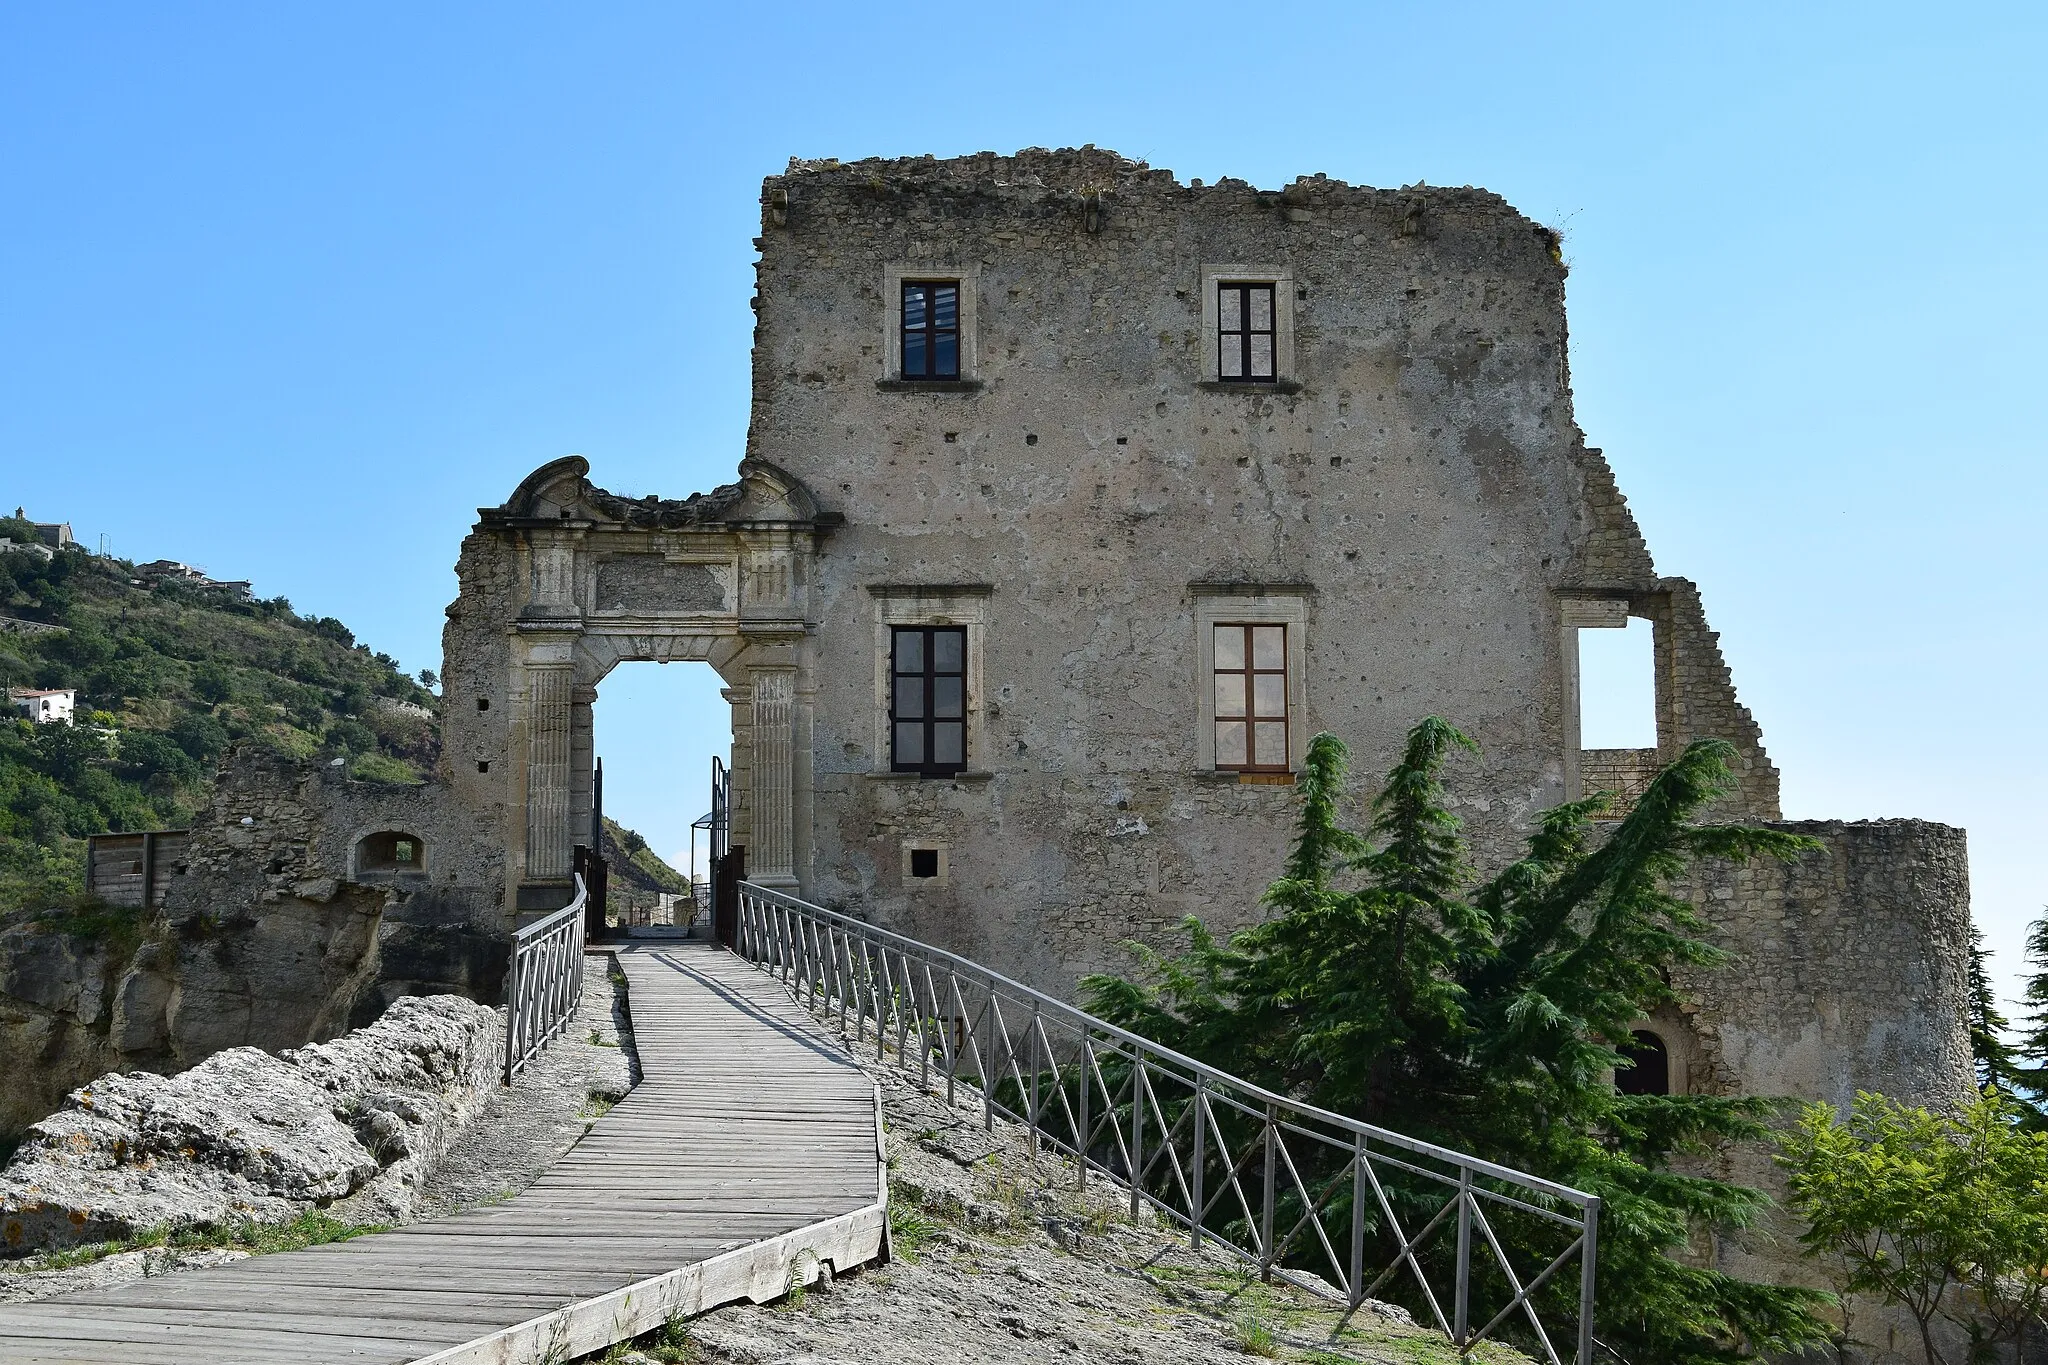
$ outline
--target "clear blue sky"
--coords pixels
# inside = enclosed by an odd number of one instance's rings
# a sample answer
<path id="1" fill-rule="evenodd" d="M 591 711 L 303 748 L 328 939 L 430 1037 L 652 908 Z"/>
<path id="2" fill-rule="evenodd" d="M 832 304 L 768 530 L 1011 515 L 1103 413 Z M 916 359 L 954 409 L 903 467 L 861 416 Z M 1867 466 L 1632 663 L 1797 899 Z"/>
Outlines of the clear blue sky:
<path id="1" fill-rule="evenodd" d="M 1614 463 L 1663 572 L 1696 578 L 1797 816 L 1922 816 L 1970 828 L 1977 910 L 2010 981 L 2022 926 L 2048 896 L 2042 544 L 2044 336 L 2048 13 L 2037 6 L 1539 5 L 1509 4 L 890 6 L 9 4 L 0 13 L 0 498 L 136 557 L 180 557 L 343 620 L 411 667 L 435 666 L 457 544 L 474 515 L 542 461 L 577 451 L 614 490 L 682 495 L 731 478 L 744 434 L 757 181 L 790 157 L 969 152 L 1094 142 L 1193 177 L 1241 176 L 1268 187 L 1314 171 L 1365 184 L 1483 184 L 1566 233 L 1578 418 Z M 666 851 L 683 847 L 717 720 L 705 670 L 646 666 L 616 674 L 599 709 L 615 808 Z"/>

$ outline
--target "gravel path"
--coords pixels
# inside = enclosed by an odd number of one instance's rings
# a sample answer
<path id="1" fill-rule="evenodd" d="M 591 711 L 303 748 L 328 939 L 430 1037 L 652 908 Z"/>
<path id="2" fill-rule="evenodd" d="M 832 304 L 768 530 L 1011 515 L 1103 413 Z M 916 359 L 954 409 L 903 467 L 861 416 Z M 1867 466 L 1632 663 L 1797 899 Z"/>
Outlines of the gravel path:
<path id="1" fill-rule="evenodd" d="M 434 1218 L 520 1193 L 582 1137 L 593 1120 L 626 1094 L 638 1080 L 624 980 L 610 955 L 586 957 L 584 998 L 572 1025 L 506 1088 L 502 1088 L 481 1107 L 476 1118 L 428 1174 L 420 1190 L 419 1219 Z"/>

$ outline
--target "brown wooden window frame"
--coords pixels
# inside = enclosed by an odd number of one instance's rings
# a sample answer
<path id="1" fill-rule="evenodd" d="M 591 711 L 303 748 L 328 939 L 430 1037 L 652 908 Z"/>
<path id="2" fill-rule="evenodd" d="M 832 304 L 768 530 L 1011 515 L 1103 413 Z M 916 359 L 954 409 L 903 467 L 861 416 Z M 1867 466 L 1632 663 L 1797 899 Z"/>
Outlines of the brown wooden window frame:
<path id="1" fill-rule="evenodd" d="M 1218 381 L 1228 383 L 1276 383 L 1278 379 L 1279 347 L 1278 320 L 1279 296 L 1274 282 L 1225 280 L 1217 284 L 1217 331 Z M 1256 292 L 1264 292 L 1266 308 L 1266 327 L 1253 328 L 1252 298 Z M 1265 373 L 1254 373 L 1254 340 L 1261 337 L 1267 340 Z M 1224 299 L 1235 295 L 1239 327 L 1233 329 L 1226 325 L 1229 315 Z M 1238 363 L 1238 374 L 1228 373 L 1233 353 Z"/>
<path id="2" fill-rule="evenodd" d="M 1244 622 L 1220 621 L 1211 626 L 1213 718 L 1217 771 L 1291 772 L 1291 708 L 1287 624 L 1283 622 Z M 1259 710 L 1257 680 L 1262 677 L 1279 679 L 1279 712 L 1277 716 Z M 1225 725 L 1236 724 L 1244 727 L 1243 761 L 1226 761 Z M 1257 631 L 1278 632 L 1277 666 L 1261 666 Z M 1277 753 L 1269 755 L 1258 741 L 1259 725 L 1278 722 L 1280 732 Z M 1221 647 L 1226 632 L 1239 632 L 1239 665 L 1225 668 L 1226 653 Z M 1236 678 L 1241 700 L 1236 711 L 1227 709 L 1225 678 Z"/>
<path id="3" fill-rule="evenodd" d="M 889 732 L 891 771 L 948 777 L 966 770 L 968 757 L 967 678 L 967 630 L 962 626 L 891 625 L 889 693 Z M 941 725 L 958 726 L 959 754 L 957 761 L 933 758 Z M 958 639 L 958 669 L 939 668 L 937 642 L 941 635 Z M 957 681 L 958 698 L 954 715 L 938 714 L 947 703 L 943 696 L 946 681 Z M 915 757 L 905 757 L 905 727 L 911 727 L 919 737 Z M 920 640 L 913 659 L 905 646 L 907 636 Z"/>
<path id="4" fill-rule="evenodd" d="M 904 279 L 900 285 L 898 355 L 900 376 L 905 380 L 957 380 L 961 378 L 961 323 L 963 300 L 962 283 L 956 279 Z M 936 296 L 938 291 L 950 291 L 952 298 L 951 325 L 940 325 L 936 320 L 938 312 Z M 941 339 L 951 341 L 952 363 L 950 370 L 938 369 L 936 359 Z M 920 343 L 923 359 L 922 369 L 913 370 L 910 364 L 913 338 Z M 923 322 L 913 326 L 912 298 L 915 292 L 919 298 L 918 309 Z"/>

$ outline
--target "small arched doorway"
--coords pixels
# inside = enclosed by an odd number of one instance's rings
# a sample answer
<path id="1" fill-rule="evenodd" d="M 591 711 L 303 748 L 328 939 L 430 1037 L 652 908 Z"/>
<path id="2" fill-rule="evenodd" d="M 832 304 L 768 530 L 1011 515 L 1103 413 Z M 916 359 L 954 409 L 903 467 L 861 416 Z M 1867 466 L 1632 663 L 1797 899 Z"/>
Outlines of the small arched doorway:
<path id="1" fill-rule="evenodd" d="M 1639 1028 L 1631 1033 L 1629 1041 L 1618 1049 L 1631 1065 L 1615 1069 L 1615 1085 L 1618 1092 L 1628 1095 L 1671 1095 L 1671 1060 L 1668 1047 L 1658 1034 Z"/>

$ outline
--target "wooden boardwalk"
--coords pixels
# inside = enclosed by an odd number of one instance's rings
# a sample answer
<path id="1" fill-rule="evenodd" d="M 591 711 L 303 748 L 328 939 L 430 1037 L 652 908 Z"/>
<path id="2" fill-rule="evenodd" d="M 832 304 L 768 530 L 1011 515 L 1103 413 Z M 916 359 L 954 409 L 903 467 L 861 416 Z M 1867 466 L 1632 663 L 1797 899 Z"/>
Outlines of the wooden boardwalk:
<path id="1" fill-rule="evenodd" d="M 886 1197 L 877 1090 L 779 986 L 735 956 L 703 944 L 620 948 L 643 1081 L 532 1187 L 504 1203 L 351 1241 L 0 1309 L 0 1362 L 99 1362 L 122 1365 L 237 1365 L 241 1363 L 558 1362 L 726 1302 L 773 1299 L 826 1263 L 840 1270 L 878 1258 L 885 1247 Z"/>

